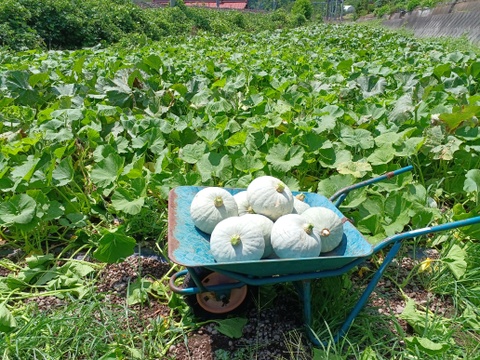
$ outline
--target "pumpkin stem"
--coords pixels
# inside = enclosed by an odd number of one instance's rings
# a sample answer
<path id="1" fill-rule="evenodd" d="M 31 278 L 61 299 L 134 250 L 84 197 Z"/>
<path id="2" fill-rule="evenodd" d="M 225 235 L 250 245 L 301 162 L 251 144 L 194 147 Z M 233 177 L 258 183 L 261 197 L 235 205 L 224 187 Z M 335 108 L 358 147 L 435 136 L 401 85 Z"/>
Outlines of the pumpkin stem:
<path id="1" fill-rule="evenodd" d="M 279 182 L 276 187 L 276 191 L 280 193 L 281 193 L 285 190 L 285 186 L 286 186 L 283 182 Z"/>
<path id="2" fill-rule="evenodd" d="M 240 235 L 236 234 L 232 236 L 230 240 L 231 244 L 234 246 L 238 245 L 241 242 Z"/>
<path id="3" fill-rule="evenodd" d="M 301 194 L 297 194 L 296 197 L 298 200 L 303 201 L 305 200 L 305 194 L 303 193 L 299 193 Z"/>
<path id="4" fill-rule="evenodd" d="M 305 224 L 304 227 L 305 232 L 310 235 L 312 233 L 314 226 L 315 225 L 308 223 L 310 224 Z"/>
<path id="5" fill-rule="evenodd" d="M 323 231 L 322 229 L 320 233 L 322 235 L 320 236 L 327 237 L 330 235 L 330 230 L 326 228 L 324 228 Z"/>
<path id="6" fill-rule="evenodd" d="M 247 213 L 251 214 L 255 214 L 255 212 L 251 206 L 250 205 L 247 209 Z"/>
<path id="7" fill-rule="evenodd" d="M 219 207 L 223 205 L 223 198 L 220 196 L 216 196 L 218 197 L 215 197 L 214 201 L 214 205 L 217 207 Z"/>

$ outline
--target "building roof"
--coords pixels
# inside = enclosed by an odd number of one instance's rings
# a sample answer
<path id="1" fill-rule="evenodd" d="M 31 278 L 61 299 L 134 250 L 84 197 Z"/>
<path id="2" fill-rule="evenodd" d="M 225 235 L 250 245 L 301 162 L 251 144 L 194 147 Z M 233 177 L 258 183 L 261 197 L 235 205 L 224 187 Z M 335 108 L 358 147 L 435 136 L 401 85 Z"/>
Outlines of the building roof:
<path id="1" fill-rule="evenodd" d="M 227 2 L 229 3 L 221 2 L 219 4 L 219 8 L 236 9 L 245 9 L 247 4 L 246 0 L 245 2 Z M 188 2 L 190 3 L 186 3 L 186 5 L 198 6 L 202 6 L 216 8 L 217 6 L 216 2 Z"/>
<path id="2" fill-rule="evenodd" d="M 218 8 L 225 9 L 246 9 L 248 0 L 219 0 Z M 206 7 L 213 8 L 217 8 L 217 0 L 184 0 L 185 5 L 190 6 Z M 151 0 L 156 4 L 163 4 L 168 5 L 170 2 L 170 0 Z"/>

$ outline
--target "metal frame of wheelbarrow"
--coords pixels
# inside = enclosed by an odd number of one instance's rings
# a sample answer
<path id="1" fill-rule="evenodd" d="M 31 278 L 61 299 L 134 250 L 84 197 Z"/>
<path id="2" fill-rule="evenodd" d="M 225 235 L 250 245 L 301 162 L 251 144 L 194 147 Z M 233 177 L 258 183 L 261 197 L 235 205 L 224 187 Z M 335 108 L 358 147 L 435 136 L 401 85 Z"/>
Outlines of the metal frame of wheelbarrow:
<path id="1" fill-rule="evenodd" d="M 205 266 L 205 268 L 217 272 L 237 281 L 232 283 L 209 286 L 203 285 L 194 268 L 190 267 L 173 274 L 170 280 L 170 287 L 176 293 L 188 296 L 206 292 L 212 292 L 221 296 L 227 296 L 232 289 L 239 288 L 246 285 L 257 286 L 289 282 L 294 283 L 300 298 L 303 302 L 303 313 L 307 336 L 314 346 L 326 346 L 328 342 L 320 341 L 311 327 L 312 321 L 311 294 L 311 280 L 337 276 L 341 275 L 364 262 L 373 255 L 391 245 L 391 247 L 356 303 L 333 338 L 334 343 L 345 335 L 354 320 L 366 303 L 388 266 L 400 250 L 402 240 L 480 223 L 480 216 L 467 219 L 430 227 L 426 227 L 393 235 L 385 239 L 373 247 L 371 252 L 365 256 L 359 257 L 338 268 L 291 274 L 258 277 L 221 268 Z M 342 189 L 337 192 L 328 199 L 337 208 L 346 197 L 350 191 L 361 188 L 412 170 L 413 166 L 408 166 Z M 197 286 L 182 288 L 174 284 L 177 279 L 186 275 L 188 273 Z"/>

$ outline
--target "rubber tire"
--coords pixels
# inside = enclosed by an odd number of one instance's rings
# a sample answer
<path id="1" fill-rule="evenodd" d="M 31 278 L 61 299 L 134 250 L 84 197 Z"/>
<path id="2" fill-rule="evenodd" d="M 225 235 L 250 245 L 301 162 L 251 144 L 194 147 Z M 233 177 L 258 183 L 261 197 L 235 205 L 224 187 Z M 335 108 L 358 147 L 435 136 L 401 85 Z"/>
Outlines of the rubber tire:
<path id="1" fill-rule="evenodd" d="M 242 293 L 246 292 L 245 296 L 241 301 L 239 300 L 237 304 L 233 304 L 232 309 L 224 309 L 224 312 L 213 312 L 206 308 L 205 304 L 200 297 L 203 293 L 192 295 L 185 295 L 184 300 L 189 307 L 196 318 L 204 320 L 219 319 L 223 319 L 233 315 L 237 315 L 245 313 L 251 304 L 255 294 L 256 287 L 246 285 L 243 287 L 239 288 Z M 202 282 L 208 279 L 209 276 L 223 275 L 204 268 L 193 268 Z M 197 286 L 189 273 L 184 277 L 183 288 L 196 288 Z M 224 303 L 224 306 L 228 306 L 228 303 Z M 238 291 L 238 288 L 231 291 Z"/>

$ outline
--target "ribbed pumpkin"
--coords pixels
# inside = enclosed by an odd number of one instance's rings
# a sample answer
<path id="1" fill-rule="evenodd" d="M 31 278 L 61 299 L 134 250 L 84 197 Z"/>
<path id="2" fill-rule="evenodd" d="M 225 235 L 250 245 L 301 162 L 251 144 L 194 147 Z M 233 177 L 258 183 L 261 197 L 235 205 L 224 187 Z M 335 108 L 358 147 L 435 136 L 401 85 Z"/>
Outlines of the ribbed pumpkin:
<path id="1" fill-rule="evenodd" d="M 264 237 L 262 231 L 255 222 L 247 219 L 246 215 L 239 217 L 231 217 L 223 220 L 217 224 L 211 235 L 210 242 L 210 249 L 214 259 L 218 262 L 253 261 L 261 259 L 263 255 L 265 247 Z"/>
<path id="2" fill-rule="evenodd" d="M 208 234 L 211 234 L 216 225 L 222 220 L 234 216 L 238 216 L 238 207 L 233 195 L 224 189 L 219 187 L 208 187 L 199 191 L 193 198 L 190 208 L 190 213 L 195 226 L 202 231 Z"/>
<path id="3" fill-rule="evenodd" d="M 314 225 L 298 214 L 289 214 L 280 217 L 274 224 L 272 228 L 271 239 L 272 246 L 275 253 L 279 258 L 299 258 L 316 257 L 320 254 L 322 246 L 320 235 L 314 230 Z"/>
<path id="4" fill-rule="evenodd" d="M 343 226 L 343 221 L 335 212 L 328 208 L 324 207 L 311 207 L 302 213 L 301 216 L 314 225 L 314 226 L 321 236 L 322 242 L 322 253 L 331 251 L 337 247 L 341 243 L 344 231 Z"/>
<path id="5" fill-rule="evenodd" d="M 247 191 L 241 191 L 233 195 L 234 198 L 237 204 L 238 210 L 238 215 L 241 216 L 247 214 L 254 214 L 254 212 L 248 201 L 247 195 Z"/>
<path id="6" fill-rule="evenodd" d="M 280 180 L 271 176 L 261 176 L 252 181 L 247 188 L 247 198 L 250 205 L 255 213 L 267 216 L 273 221 L 277 220 L 280 216 L 291 213 L 293 209 L 294 198 L 288 186 Z"/>
<path id="7" fill-rule="evenodd" d="M 297 214 L 301 214 L 311 206 L 305 202 L 305 196 L 302 192 L 294 197 L 294 206 L 292 212 L 292 213 Z"/>
<path id="8" fill-rule="evenodd" d="M 253 225 L 259 228 L 262 232 L 264 238 L 265 246 L 264 252 L 262 258 L 268 257 L 273 254 L 273 249 L 271 243 L 271 233 L 274 222 L 267 217 L 263 215 L 257 214 L 246 214 L 242 216 L 246 221 L 252 222 Z"/>

